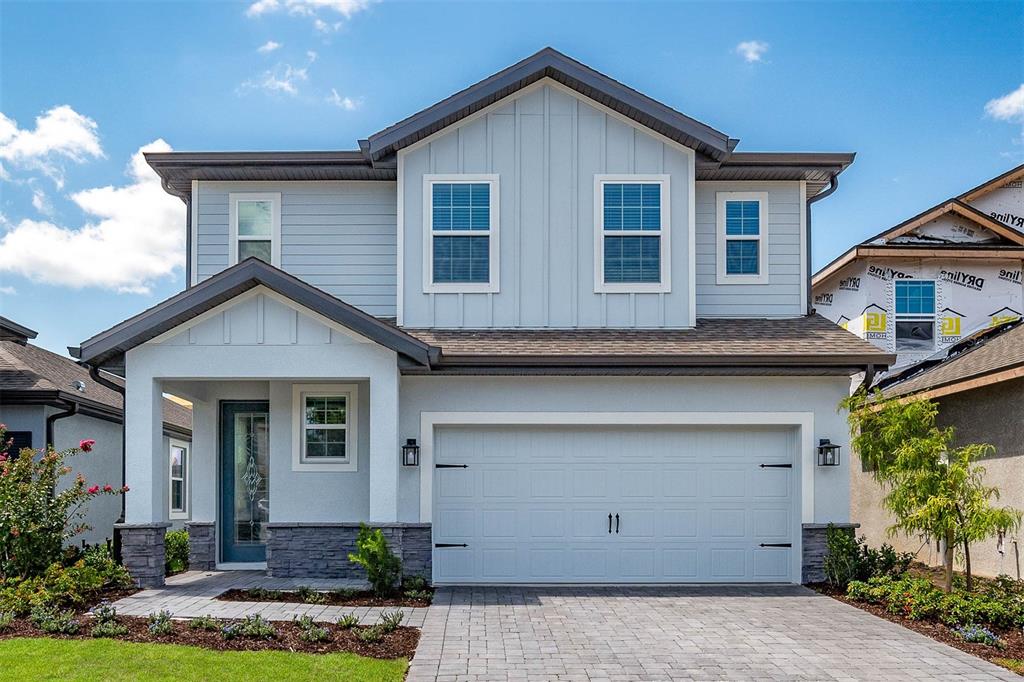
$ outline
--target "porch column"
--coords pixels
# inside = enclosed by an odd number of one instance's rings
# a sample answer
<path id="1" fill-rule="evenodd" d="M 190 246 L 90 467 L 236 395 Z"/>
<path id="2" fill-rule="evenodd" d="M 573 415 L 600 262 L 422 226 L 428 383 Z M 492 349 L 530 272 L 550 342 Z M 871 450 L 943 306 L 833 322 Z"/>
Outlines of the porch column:
<path id="1" fill-rule="evenodd" d="M 398 473 L 399 465 L 398 442 L 399 377 L 397 365 L 392 365 L 389 372 L 380 372 L 371 377 L 370 388 L 370 466 L 369 477 L 370 489 L 369 514 L 371 522 L 384 523 L 396 523 L 398 516 Z"/>
<path id="2" fill-rule="evenodd" d="M 163 451 L 162 391 L 160 382 L 141 372 L 133 372 L 129 366 L 127 374 L 125 402 L 125 433 L 126 483 L 130 489 L 126 496 L 126 511 L 125 522 L 129 524 L 146 524 L 166 521 L 168 516 L 167 499 L 168 454 Z"/>

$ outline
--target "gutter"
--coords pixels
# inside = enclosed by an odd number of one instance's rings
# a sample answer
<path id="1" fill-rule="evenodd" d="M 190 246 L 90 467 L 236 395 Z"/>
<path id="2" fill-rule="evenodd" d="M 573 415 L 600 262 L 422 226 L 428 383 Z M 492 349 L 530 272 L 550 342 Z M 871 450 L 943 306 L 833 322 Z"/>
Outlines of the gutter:
<path id="1" fill-rule="evenodd" d="M 65 401 L 61 401 L 66 408 L 64 411 L 54 414 L 48 416 L 45 421 L 45 446 L 55 447 L 54 442 L 54 425 L 56 421 L 78 414 L 78 403 L 70 401 Z"/>
<path id="2" fill-rule="evenodd" d="M 813 283 L 812 256 L 812 216 L 811 205 L 829 196 L 839 188 L 838 173 L 831 173 L 829 187 L 807 200 L 805 209 L 806 213 L 806 267 L 807 278 L 806 289 L 806 312 L 807 316 L 815 314 L 813 306 L 813 292 L 812 287 Z"/>
<path id="3" fill-rule="evenodd" d="M 98 368 L 92 365 L 86 365 L 91 379 L 101 385 L 120 394 L 122 399 L 121 437 L 122 441 L 121 458 L 121 487 L 126 486 L 126 422 L 125 387 L 118 384 L 100 375 Z M 126 514 L 126 497 L 124 493 L 120 497 L 120 515 L 117 523 L 124 523 Z M 114 545 L 115 558 L 120 555 L 120 533 L 115 530 Z"/>

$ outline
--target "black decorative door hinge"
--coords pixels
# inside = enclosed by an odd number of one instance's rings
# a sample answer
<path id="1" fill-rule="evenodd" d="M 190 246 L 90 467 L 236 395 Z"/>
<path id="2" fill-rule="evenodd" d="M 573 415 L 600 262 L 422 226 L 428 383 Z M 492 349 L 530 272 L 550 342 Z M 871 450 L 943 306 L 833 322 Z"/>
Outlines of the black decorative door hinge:
<path id="1" fill-rule="evenodd" d="M 792 468 L 792 464 L 788 463 L 782 464 L 764 464 L 760 464 L 760 468 Z"/>
<path id="2" fill-rule="evenodd" d="M 769 547 L 788 548 L 792 548 L 792 543 L 760 543 L 759 547 Z"/>
<path id="3" fill-rule="evenodd" d="M 448 464 L 436 463 L 434 467 L 438 469 L 455 468 L 468 468 L 468 465 L 464 464 Z"/>
<path id="4" fill-rule="evenodd" d="M 468 546 L 466 543 L 435 543 L 434 546 L 436 548 L 443 548 L 462 547 L 464 548 Z"/>

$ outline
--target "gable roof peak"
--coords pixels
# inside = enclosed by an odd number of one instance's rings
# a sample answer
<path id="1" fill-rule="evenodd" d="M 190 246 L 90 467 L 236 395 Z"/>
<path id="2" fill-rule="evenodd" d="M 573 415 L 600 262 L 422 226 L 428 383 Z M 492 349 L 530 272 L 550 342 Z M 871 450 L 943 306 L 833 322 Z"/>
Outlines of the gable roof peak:
<path id="1" fill-rule="evenodd" d="M 37 332 L 0 315 L 0 339 L 12 341 L 24 345 L 31 339 L 37 338 Z"/>

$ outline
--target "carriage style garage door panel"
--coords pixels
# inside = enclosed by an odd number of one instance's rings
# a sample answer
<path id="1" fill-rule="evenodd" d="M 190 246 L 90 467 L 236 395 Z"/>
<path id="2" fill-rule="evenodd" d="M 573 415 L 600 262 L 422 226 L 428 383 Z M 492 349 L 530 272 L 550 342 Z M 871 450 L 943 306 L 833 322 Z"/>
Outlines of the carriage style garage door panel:
<path id="1" fill-rule="evenodd" d="M 784 427 L 610 426 L 562 426 L 438 427 L 435 433 L 434 510 L 434 579 L 440 583 L 577 582 L 799 582 L 793 559 L 799 526 L 799 508 L 794 465 L 798 450 L 797 429 Z"/>

